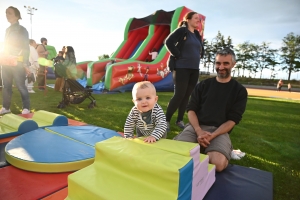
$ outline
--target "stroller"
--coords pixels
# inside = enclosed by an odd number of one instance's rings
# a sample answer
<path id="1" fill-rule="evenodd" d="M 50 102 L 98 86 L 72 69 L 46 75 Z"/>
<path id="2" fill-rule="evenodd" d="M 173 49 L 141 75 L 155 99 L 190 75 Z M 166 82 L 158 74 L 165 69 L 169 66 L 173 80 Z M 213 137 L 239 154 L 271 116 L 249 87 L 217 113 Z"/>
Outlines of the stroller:
<path id="1" fill-rule="evenodd" d="M 87 87 L 85 88 L 73 78 L 67 78 L 70 77 L 66 71 L 69 70 L 60 63 L 56 63 L 55 67 L 56 73 L 60 75 L 64 79 L 64 83 L 62 95 L 62 101 L 58 104 L 57 108 L 61 109 L 66 107 L 67 105 L 72 104 L 79 104 L 83 102 L 86 98 L 90 99 L 91 103 L 88 106 L 88 108 L 94 108 L 96 105 L 96 101 L 94 97 L 92 95 L 93 90 L 92 89 Z"/>

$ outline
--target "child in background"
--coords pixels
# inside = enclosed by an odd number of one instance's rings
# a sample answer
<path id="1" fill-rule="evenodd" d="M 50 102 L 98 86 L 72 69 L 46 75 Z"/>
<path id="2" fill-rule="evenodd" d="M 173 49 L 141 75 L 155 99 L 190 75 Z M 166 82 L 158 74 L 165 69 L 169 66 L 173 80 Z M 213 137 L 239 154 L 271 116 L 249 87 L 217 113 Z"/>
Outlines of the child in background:
<path id="1" fill-rule="evenodd" d="M 135 84 L 132 90 L 132 95 L 134 106 L 131 110 L 126 120 L 124 128 L 124 134 L 125 138 L 133 138 L 134 131 L 136 128 L 136 133 L 137 137 L 147 136 L 143 141 L 150 143 L 154 143 L 160 139 L 168 137 L 166 131 L 167 127 L 166 118 L 164 113 L 162 109 L 157 103 L 158 97 L 156 94 L 156 90 L 154 86 L 151 82 L 147 81 L 143 81 Z"/>
<path id="2" fill-rule="evenodd" d="M 288 83 L 288 91 L 291 92 L 291 85 L 292 84 Z"/>
<path id="3" fill-rule="evenodd" d="M 31 72 L 27 74 L 27 77 L 25 81 L 25 84 L 27 88 L 29 93 L 35 93 L 35 91 L 33 89 L 33 85 L 36 80 L 37 72 L 39 67 L 38 60 L 38 54 L 36 48 L 37 44 L 36 44 L 35 40 L 31 39 L 29 39 L 29 50 L 30 48 L 29 57 L 29 72 Z"/>
<path id="4" fill-rule="evenodd" d="M 154 49 L 153 47 L 152 52 L 149 52 L 149 55 L 151 55 L 151 61 L 155 60 L 158 55 L 158 53 L 155 47 Z"/>

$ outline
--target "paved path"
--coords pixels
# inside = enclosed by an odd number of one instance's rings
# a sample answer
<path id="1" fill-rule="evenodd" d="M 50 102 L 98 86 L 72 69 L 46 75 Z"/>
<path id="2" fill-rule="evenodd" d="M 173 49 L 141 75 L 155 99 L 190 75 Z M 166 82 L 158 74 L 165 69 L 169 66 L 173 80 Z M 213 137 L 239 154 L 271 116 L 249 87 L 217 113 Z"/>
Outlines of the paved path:
<path id="1" fill-rule="evenodd" d="M 248 85 L 244 84 L 245 87 L 248 88 L 262 89 L 267 90 L 277 90 L 276 86 L 270 86 L 254 85 Z M 292 91 L 295 92 L 300 92 L 300 88 L 292 88 Z M 287 87 L 283 87 L 282 90 L 283 91 L 288 91 L 288 88 Z"/>
<path id="2" fill-rule="evenodd" d="M 249 96 L 258 96 L 267 97 L 278 98 L 289 99 L 296 100 L 300 100 L 300 92 L 292 92 L 284 91 L 278 92 L 278 91 L 266 88 L 264 88 L 268 86 L 256 87 L 255 87 L 244 85 L 246 87 Z"/>

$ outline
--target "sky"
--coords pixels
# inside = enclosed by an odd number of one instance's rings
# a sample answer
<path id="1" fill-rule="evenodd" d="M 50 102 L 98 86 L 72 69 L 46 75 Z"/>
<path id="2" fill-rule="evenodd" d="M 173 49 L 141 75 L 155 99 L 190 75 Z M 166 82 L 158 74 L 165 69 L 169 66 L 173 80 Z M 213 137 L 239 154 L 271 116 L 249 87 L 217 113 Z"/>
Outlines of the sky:
<path id="1" fill-rule="evenodd" d="M 204 36 L 209 42 L 216 36 L 219 30 L 226 37 L 231 36 L 234 45 L 248 41 L 252 43 L 260 44 L 263 42 L 269 42 L 271 48 L 277 49 L 281 47 L 283 38 L 289 33 L 293 32 L 297 35 L 300 35 L 300 0 L 253 0 L 249 1 L 241 0 L 187 0 L 183 1 L 175 0 L 171 1 L 167 0 L 153 0 L 149 1 L 133 0 L 96 1 L 94 0 L 54 0 L 50 1 L 32 0 L 0 0 L 0 44 L 3 43 L 6 29 L 10 24 L 6 21 L 5 11 L 7 7 L 12 6 L 16 7 L 20 10 L 22 19 L 19 22 L 29 31 L 29 37 L 35 40 L 39 43 L 42 36 L 48 38 L 48 45 L 53 45 L 58 52 L 63 46 L 73 46 L 76 56 L 78 62 L 85 61 L 94 61 L 98 60 L 98 56 L 105 54 L 109 55 L 116 51 L 124 38 L 124 31 L 126 24 L 130 18 L 142 18 L 154 13 L 157 10 L 172 11 L 179 7 L 184 6 L 201 14 L 206 17 Z M 30 21 L 30 16 L 24 6 L 36 7 L 37 9 L 32 16 L 32 25 Z M 278 73 L 277 78 L 287 79 L 287 73 Z M 300 79 L 300 72 L 292 74 L 292 79 Z M 265 71 L 264 78 L 270 78 L 270 72 Z"/>

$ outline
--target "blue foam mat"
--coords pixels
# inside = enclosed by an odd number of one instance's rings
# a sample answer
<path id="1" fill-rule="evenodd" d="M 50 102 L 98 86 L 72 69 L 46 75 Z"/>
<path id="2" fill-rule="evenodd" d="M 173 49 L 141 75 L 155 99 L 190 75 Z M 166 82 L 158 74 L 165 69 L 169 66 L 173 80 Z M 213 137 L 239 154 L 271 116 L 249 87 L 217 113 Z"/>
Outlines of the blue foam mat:
<path id="1" fill-rule="evenodd" d="M 216 181 L 210 189 L 204 198 L 204 200 L 273 200 L 273 177 L 272 173 L 252 168 L 245 167 L 236 165 L 229 165 L 225 170 L 219 173 L 216 173 Z"/>
<path id="2" fill-rule="evenodd" d="M 10 141 L 7 145 L 5 151 L 10 155 L 16 158 L 24 160 L 29 162 L 46 163 L 61 163 L 79 161 L 92 158 L 95 156 L 95 152 L 94 148 L 90 146 L 56 134 L 48 132 L 43 129 L 39 129 L 26 133 Z"/>
<path id="3" fill-rule="evenodd" d="M 66 136 L 76 140 L 92 146 L 95 146 L 96 143 L 110 138 L 115 136 L 120 137 L 122 137 L 117 132 L 112 130 L 100 127 L 92 126 L 86 125 L 88 126 L 76 126 L 56 127 L 48 127 L 48 129 Z"/>

